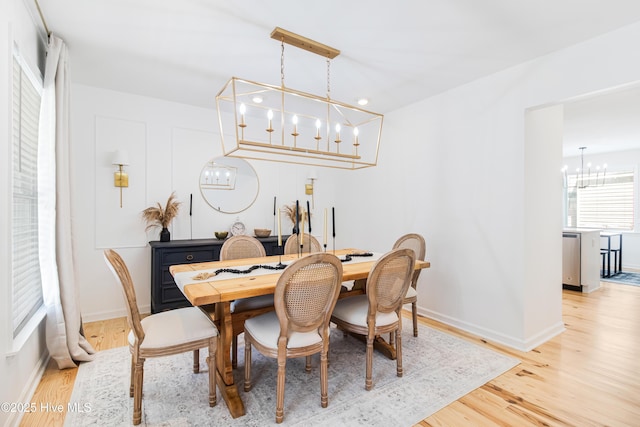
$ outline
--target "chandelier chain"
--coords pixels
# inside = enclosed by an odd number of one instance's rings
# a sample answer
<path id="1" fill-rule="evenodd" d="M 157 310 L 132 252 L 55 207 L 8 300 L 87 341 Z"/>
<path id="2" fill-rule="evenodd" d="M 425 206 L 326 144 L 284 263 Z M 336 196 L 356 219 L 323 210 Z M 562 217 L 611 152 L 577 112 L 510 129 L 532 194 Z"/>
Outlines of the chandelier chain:
<path id="1" fill-rule="evenodd" d="M 327 98 L 330 99 L 330 94 L 331 90 L 330 83 L 330 67 L 331 61 L 328 57 L 326 61 L 327 63 Z"/>
<path id="2" fill-rule="evenodd" d="M 284 38 L 282 38 L 281 41 L 281 86 L 284 87 L 284 80 L 285 76 L 284 71 L 284 48 L 285 50 L 284 43 Z"/>

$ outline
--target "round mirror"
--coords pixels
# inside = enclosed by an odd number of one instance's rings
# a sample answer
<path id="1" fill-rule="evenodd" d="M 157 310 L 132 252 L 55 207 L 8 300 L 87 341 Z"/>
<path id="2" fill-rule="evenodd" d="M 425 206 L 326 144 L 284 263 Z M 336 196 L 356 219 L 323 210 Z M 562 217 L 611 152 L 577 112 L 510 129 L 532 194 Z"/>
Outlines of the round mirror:
<path id="1" fill-rule="evenodd" d="M 257 174 L 251 165 L 243 159 L 228 157 L 217 157 L 206 163 L 200 174 L 200 187 L 201 193 L 206 202 L 214 209 L 223 213 L 236 213 L 244 211 L 252 205 L 258 196 L 259 184 Z"/>

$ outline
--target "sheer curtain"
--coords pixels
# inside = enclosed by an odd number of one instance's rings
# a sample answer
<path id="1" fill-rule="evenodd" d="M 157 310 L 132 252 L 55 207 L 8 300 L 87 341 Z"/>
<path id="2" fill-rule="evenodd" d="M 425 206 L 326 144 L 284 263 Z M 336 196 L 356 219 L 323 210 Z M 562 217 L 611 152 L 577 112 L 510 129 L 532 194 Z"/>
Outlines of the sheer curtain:
<path id="1" fill-rule="evenodd" d="M 70 160 L 68 58 L 66 44 L 52 34 L 49 39 L 43 89 L 40 117 L 38 165 L 38 207 L 39 229 L 39 255 L 41 268 L 44 302 L 46 309 L 46 339 L 48 351 L 60 369 L 75 367 L 75 362 L 92 360 L 95 352 L 84 336 L 80 312 L 78 305 L 78 289 L 75 279 L 72 239 Z"/>

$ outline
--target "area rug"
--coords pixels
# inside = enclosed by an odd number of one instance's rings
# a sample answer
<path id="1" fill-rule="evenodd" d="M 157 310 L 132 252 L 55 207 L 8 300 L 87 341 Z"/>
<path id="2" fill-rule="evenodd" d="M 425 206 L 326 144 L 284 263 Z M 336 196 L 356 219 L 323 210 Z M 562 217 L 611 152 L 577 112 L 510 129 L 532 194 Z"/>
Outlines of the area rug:
<path id="1" fill-rule="evenodd" d="M 600 278 L 602 282 L 603 281 L 623 284 L 636 286 L 640 286 L 640 273 L 628 272 L 621 272 L 609 277 Z"/>
<path id="2" fill-rule="evenodd" d="M 365 343 L 332 329 L 329 374 L 329 407 L 320 407 L 319 356 L 314 356 L 311 374 L 304 371 L 304 358 L 287 360 L 286 374 L 284 426 L 411 426 L 518 364 L 518 360 L 425 326 L 421 325 L 416 339 L 409 330 L 403 330 L 403 355 L 404 377 L 397 377 L 395 362 L 375 351 L 373 367 L 374 388 L 369 392 L 364 389 L 365 363 Z M 245 404 L 246 415 L 235 419 L 231 417 L 219 392 L 217 407 L 208 407 L 206 349 L 201 350 L 201 374 L 192 373 L 192 353 L 160 358 L 147 359 L 145 363 L 142 426 L 262 426 L 275 424 L 276 360 L 266 358 L 254 349 L 252 356 L 252 375 L 253 389 L 249 392 L 243 392 L 244 354 L 243 339 L 239 336 L 238 369 L 234 372 L 239 392 Z M 68 427 L 104 425 L 113 426 L 131 426 L 133 399 L 129 398 L 130 356 L 127 347 L 98 352 L 96 360 L 80 365 L 69 407 L 80 409 L 68 412 L 64 423 Z"/>

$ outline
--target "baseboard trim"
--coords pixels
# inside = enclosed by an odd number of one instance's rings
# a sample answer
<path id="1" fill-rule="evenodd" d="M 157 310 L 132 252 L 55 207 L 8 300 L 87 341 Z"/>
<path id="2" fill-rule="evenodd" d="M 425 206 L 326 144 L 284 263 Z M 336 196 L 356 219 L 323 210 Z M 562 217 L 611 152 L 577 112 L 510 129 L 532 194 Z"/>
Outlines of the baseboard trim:
<path id="1" fill-rule="evenodd" d="M 42 354 L 38 362 L 35 366 L 20 396 L 19 402 L 32 402 L 32 398 L 42 378 L 51 357 L 46 349 Z M 5 424 L 6 427 L 18 427 L 24 415 L 24 411 L 17 411 L 10 414 Z"/>
<path id="2" fill-rule="evenodd" d="M 422 316 L 432 319 L 465 332 L 470 333 L 488 341 L 503 345 L 519 351 L 527 352 L 558 335 L 565 330 L 564 323 L 561 321 L 535 335 L 524 340 L 506 335 L 496 331 L 480 327 L 476 325 L 430 310 L 418 306 L 418 313 Z"/>
<path id="3" fill-rule="evenodd" d="M 127 315 L 126 309 L 121 309 L 90 313 L 82 313 L 82 319 L 83 323 L 90 322 L 107 320 L 115 318 L 126 317 Z M 144 306 L 140 306 L 139 309 L 141 314 L 148 314 L 151 312 L 149 304 Z"/>

